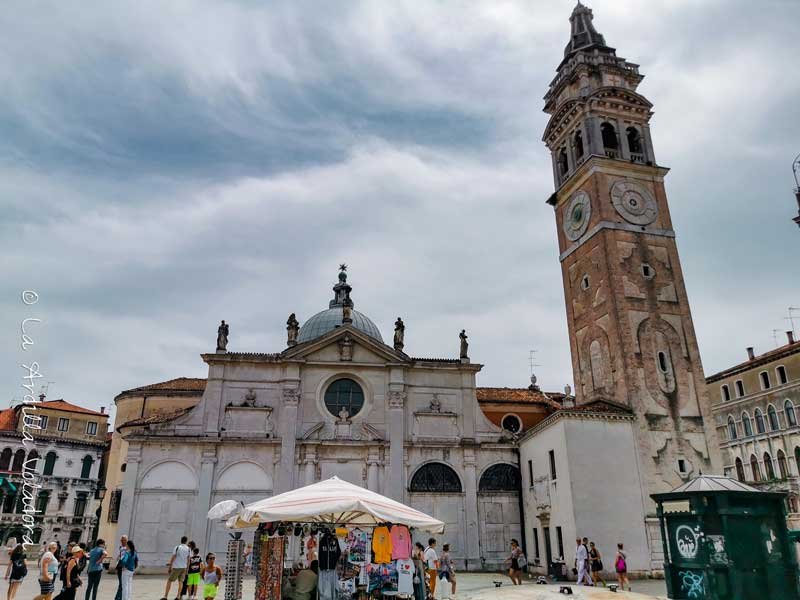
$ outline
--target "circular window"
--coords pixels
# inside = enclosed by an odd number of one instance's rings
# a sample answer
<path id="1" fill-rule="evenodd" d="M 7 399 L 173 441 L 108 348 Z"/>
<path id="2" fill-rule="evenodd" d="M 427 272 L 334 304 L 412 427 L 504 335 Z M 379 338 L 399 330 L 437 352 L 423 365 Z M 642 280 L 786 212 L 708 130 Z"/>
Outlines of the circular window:
<path id="1" fill-rule="evenodd" d="M 502 421 L 502 428 L 512 433 L 518 433 L 522 429 L 522 425 L 520 419 L 515 415 L 506 415 Z"/>
<path id="2" fill-rule="evenodd" d="M 364 396 L 362 388 L 354 381 L 350 379 L 340 379 L 333 382 L 326 391 L 324 397 L 324 402 L 327 409 L 332 415 L 341 418 L 348 418 L 354 416 L 362 410 L 364 403 Z M 346 416 L 343 411 L 347 412 Z"/>

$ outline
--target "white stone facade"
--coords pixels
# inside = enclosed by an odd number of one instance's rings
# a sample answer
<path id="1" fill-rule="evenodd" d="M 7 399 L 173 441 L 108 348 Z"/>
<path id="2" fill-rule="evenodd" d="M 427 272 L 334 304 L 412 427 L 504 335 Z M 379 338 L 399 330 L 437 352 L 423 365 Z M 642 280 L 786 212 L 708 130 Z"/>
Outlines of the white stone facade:
<path id="1" fill-rule="evenodd" d="M 185 533 L 203 549 L 223 553 L 227 537 L 222 525 L 207 522 L 206 511 L 220 500 L 233 498 L 247 503 L 335 475 L 404 502 L 442 519 L 448 526 L 440 541 L 450 543 L 460 569 L 497 568 L 507 555 L 510 538 L 520 538 L 519 497 L 491 475 L 509 466 L 518 479 L 516 446 L 482 414 L 475 395 L 475 375 L 481 368 L 467 359 L 413 359 L 351 325 L 342 325 L 312 340 L 291 346 L 279 354 L 251 354 L 224 352 L 202 355 L 209 368 L 208 381 L 200 404 L 169 419 L 130 421 L 118 430 L 129 444 L 117 532 L 134 538 L 144 567 L 163 568 L 176 541 Z M 363 392 L 363 408 L 342 419 L 325 406 L 325 393 L 340 379 L 354 380 Z M 421 483 L 418 471 L 445 470 L 451 483 Z M 495 465 L 506 465 L 489 472 L 480 491 L 481 478 Z"/>

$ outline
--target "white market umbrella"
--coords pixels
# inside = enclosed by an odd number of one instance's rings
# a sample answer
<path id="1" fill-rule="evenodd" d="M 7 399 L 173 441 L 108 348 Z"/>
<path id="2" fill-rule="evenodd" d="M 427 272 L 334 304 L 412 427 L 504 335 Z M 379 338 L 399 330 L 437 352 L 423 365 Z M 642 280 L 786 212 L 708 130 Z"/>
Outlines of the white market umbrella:
<path id="1" fill-rule="evenodd" d="M 444 532 L 444 523 L 426 514 L 377 493 L 334 477 L 329 479 L 246 505 L 238 514 L 227 519 L 226 526 L 232 529 L 253 527 L 262 522 L 287 522 L 345 524 L 360 526 L 373 526 L 383 523 L 401 524 L 428 532 L 439 534 Z M 209 518 L 215 517 L 209 512 Z M 213 511 L 218 515 L 220 511 Z"/>

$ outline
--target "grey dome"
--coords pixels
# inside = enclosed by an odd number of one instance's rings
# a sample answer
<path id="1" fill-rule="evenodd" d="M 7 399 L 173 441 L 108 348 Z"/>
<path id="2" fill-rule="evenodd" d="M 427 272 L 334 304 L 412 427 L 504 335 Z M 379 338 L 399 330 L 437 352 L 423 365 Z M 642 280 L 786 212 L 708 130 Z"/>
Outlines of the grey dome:
<path id="1" fill-rule="evenodd" d="M 298 339 L 300 343 L 315 339 L 325 334 L 342 325 L 343 313 L 343 308 L 340 306 L 335 306 L 317 313 L 306 321 L 299 330 Z M 352 326 L 373 338 L 383 342 L 380 332 L 376 325 L 364 314 L 356 310 L 352 310 Z"/>

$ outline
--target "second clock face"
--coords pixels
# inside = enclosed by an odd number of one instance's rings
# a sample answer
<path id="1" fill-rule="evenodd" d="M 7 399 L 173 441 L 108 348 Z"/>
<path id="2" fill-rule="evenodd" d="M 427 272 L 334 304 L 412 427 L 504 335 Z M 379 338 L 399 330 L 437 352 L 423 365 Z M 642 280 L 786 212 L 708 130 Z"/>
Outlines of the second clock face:
<path id="1" fill-rule="evenodd" d="M 636 182 L 628 180 L 619 180 L 612 186 L 610 195 L 613 204 L 618 213 L 626 220 L 637 225 L 646 225 L 654 222 L 658 214 L 657 204 L 649 190 L 644 186 Z"/>
<path id="2" fill-rule="evenodd" d="M 569 240 L 574 241 L 584 234 L 589 224 L 591 213 L 591 204 L 590 199 L 587 193 L 583 191 L 578 191 L 573 195 L 565 209 L 563 220 L 563 229 L 566 236 Z"/>

